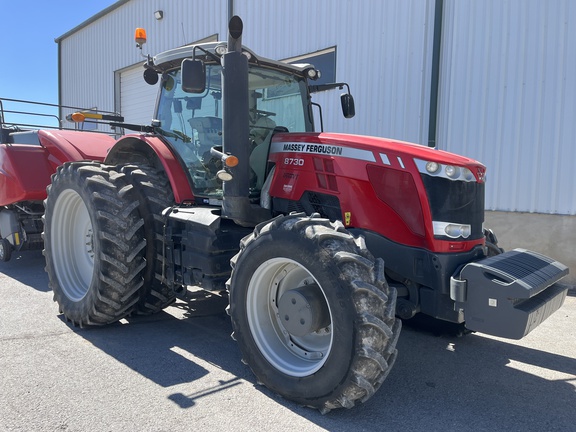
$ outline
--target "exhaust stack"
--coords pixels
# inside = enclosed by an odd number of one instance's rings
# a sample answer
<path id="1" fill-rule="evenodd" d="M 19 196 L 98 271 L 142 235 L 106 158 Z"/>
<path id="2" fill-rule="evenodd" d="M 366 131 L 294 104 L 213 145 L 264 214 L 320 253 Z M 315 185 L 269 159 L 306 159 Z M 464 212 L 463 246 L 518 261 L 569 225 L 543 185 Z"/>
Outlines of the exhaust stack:
<path id="1" fill-rule="evenodd" d="M 258 206 L 252 205 L 249 200 L 250 174 L 249 158 L 250 154 L 249 129 L 249 115 L 248 58 L 242 54 L 242 38 L 243 24 L 241 19 L 237 16 L 233 16 L 229 23 L 228 51 L 222 56 L 223 117 L 223 153 L 236 156 L 239 161 L 238 165 L 231 169 L 232 179 L 223 183 L 223 197 L 222 216 L 233 220 L 240 225 L 251 226 L 270 218 L 270 212 Z"/>

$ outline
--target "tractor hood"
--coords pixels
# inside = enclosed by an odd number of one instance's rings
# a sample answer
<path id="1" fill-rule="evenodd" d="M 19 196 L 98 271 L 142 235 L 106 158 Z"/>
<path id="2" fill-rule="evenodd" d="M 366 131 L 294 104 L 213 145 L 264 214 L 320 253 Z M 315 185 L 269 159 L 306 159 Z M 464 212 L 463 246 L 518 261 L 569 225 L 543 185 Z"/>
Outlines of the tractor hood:
<path id="1" fill-rule="evenodd" d="M 280 133 L 274 135 L 271 147 L 271 153 L 309 153 L 327 156 L 340 157 L 393 166 L 397 165 L 403 168 L 405 164 L 409 164 L 413 161 L 417 163 L 435 162 L 439 164 L 466 167 L 475 175 L 477 181 L 484 182 L 486 167 L 479 162 L 473 159 L 461 156 L 448 152 L 434 149 L 420 145 L 396 140 L 358 135 L 331 133 Z"/>

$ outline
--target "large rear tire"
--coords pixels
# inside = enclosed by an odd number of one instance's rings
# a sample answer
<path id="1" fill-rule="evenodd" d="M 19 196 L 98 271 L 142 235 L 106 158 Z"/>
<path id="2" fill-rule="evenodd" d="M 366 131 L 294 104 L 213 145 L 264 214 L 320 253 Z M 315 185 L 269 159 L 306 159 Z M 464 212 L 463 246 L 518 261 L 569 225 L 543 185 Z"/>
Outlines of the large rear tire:
<path id="1" fill-rule="evenodd" d="M 242 240 L 240 252 L 232 260 L 233 271 L 229 281 L 230 301 L 229 312 L 234 330 L 233 337 L 238 341 L 244 362 L 249 365 L 260 382 L 279 394 L 300 404 L 317 408 L 324 413 L 339 407 L 351 408 L 358 402 L 364 402 L 378 389 L 390 371 L 397 354 L 396 345 L 401 325 L 394 317 L 396 292 L 385 282 L 383 260 L 374 261 L 361 238 L 354 238 L 340 223 L 302 215 L 289 215 L 257 226 L 253 233 Z"/>
<path id="2" fill-rule="evenodd" d="M 142 314 L 157 313 L 175 301 L 176 293 L 165 283 L 164 260 L 164 227 L 165 221 L 162 213 L 165 209 L 174 205 L 174 198 L 170 183 L 163 169 L 159 169 L 148 166 L 126 165 L 121 168 L 121 172 L 125 174 L 129 183 L 133 186 L 133 191 L 139 204 L 139 212 L 144 221 L 144 230 L 146 242 L 146 250 L 145 255 L 147 266 L 144 275 L 144 284 L 140 292 L 140 300 L 135 311 Z"/>
<path id="3" fill-rule="evenodd" d="M 52 179 L 45 202 L 44 235 L 46 266 L 50 287 L 54 293 L 54 299 L 67 319 L 80 326 L 106 324 L 116 321 L 130 313 L 138 302 L 145 262 L 144 255 L 145 242 L 140 233 L 144 223 L 138 212 L 138 203 L 131 194 L 132 186 L 126 182 L 125 175 L 118 172 L 116 168 L 93 162 L 72 162 L 59 167 Z"/>

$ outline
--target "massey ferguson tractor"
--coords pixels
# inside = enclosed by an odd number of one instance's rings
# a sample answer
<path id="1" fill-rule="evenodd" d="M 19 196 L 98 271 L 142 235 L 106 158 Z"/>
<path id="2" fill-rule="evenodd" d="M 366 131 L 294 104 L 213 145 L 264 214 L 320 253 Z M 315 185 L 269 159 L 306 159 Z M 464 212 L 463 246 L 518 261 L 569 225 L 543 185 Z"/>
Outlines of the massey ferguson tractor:
<path id="1" fill-rule="evenodd" d="M 470 330 L 511 338 L 522 338 L 562 305 L 568 288 L 557 283 L 569 271 L 564 265 L 537 253 L 518 249 L 503 253 L 494 243 L 493 233 L 483 230 L 485 166 L 474 160 L 419 145 L 373 137 L 314 132 L 312 92 L 347 87 L 344 83 L 313 85 L 318 72 L 312 65 L 292 65 L 260 57 L 241 45 L 242 21 L 235 16 L 230 20 L 228 41 L 176 48 L 146 60 L 144 76 L 147 83 L 161 82 L 154 121 L 148 126 L 114 124 L 135 131 L 116 140 L 103 161 L 64 162 L 52 177 L 45 202 L 44 243 L 49 284 L 64 316 L 77 326 L 110 324 L 130 314 L 159 312 L 194 286 L 228 298 L 234 339 L 257 380 L 284 397 L 324 413 L 339 407 L 349 408 L 370 398 L 385 380 L 396 358 L 401 321 L 419 313 L 454 323 L 463 323 Z M 348 91 L 341 96 L 344 117 L 354 116 L 353 100 Z M 137 42 L 141 48 L 146 38 L 138 29 Z"/>

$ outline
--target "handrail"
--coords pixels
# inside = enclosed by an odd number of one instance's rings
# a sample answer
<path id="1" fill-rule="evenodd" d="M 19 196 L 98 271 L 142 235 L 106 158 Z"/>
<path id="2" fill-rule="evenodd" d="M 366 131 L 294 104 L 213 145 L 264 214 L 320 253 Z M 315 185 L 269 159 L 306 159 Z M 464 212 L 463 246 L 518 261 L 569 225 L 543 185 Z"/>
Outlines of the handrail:
<path id="1" fill-rule="evenodd" d="M 4 114 L 5 113 L 21 114 L 28 115 L 43 117 L 52 117 L 56 119 L 59 125 L 59 128 L 62 128 L 62 121 L 59 116 L 53 114 L 35 113 L 28 112 L 22 111 L 6 110 L 2 110 Z M 29 125 L 18 123 L 19 126 L 32 126 L 34 125 Z"/>
<path id="2" fill-rule="evenodd" d="M 33 105 L 44 107 L 72 110 L 74 111 L 93 112 L 112 115 L 118 115 L 116 112 L 109 111 L 81 108 L 79 107 L 41 102 L 9 98 L 0 98 L 0 127 L 5 129 L 12 128 L 17 129 L 21 127 L 28 128 L 41 128 L 67 130 L 78 130 L 77 124 L 74 124 L 74 127 L 64 127 L 63 120 L 59 115 L 32 111 L 26 111 L 11 109 L 5 109 L 4 102 L 9 102 L 18 104 Z M 27 121 L 23 122 L 21 121 L 13 122 L 7 121 L 6 114 L 14 114 L 23 115 L 31 117 L 43 117 L 55 119 L 58 125 L 35 124 Z M 106 124 L 96 121 L 88 121 L 85 123 Z M 91 132 L 110 133 L 105 131 L 91 130 Z"/>

